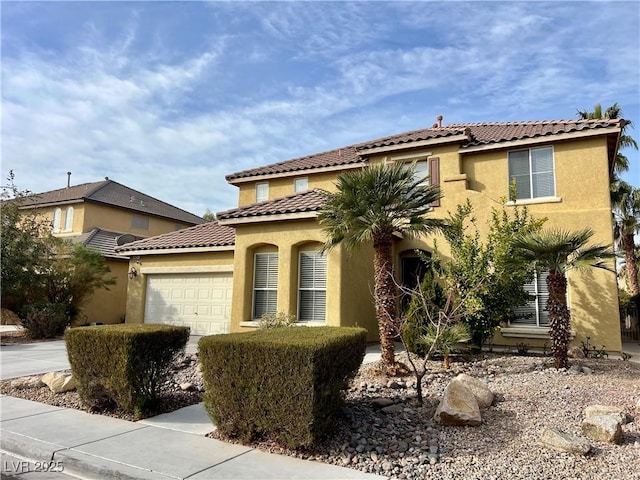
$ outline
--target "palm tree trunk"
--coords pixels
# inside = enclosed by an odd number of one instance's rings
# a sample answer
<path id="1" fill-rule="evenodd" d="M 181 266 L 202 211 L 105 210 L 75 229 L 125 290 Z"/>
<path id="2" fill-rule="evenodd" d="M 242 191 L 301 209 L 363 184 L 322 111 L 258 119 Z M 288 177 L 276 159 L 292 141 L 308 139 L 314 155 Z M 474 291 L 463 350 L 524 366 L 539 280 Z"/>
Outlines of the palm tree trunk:
<path id="1" fill-rule="evenodd" d="M 546 305 L 549 318 L 550 335 L 552 344 L 552 349 L 554 356 L 554 365 L 556 369 L 568 367 L 568 346 L 570 338 L 570 313 L 566 303 L 567 280 L 563 272 L 557 271 L 550 271 L 547 278 L 547 283 L 549 295 Z"/>
<path id="2" fill-rule="evenodd" d="M 396 286 L 393 275 L 392 238 L 392 233 L 384 233 L 375 238 L 373 243 L 374 253 L 374 269 L 375 277 L 374 296 L 376 315 L 379 332 L 383 364 L 387 367 L 392 367 L 395 363 L 395 340 L 398 334 L 396 307 Z"/>
<path id="3" fill-rule="evenodd" d="M 638 260 L 635 253 L 634 234 L 632 233 L 623 233 L 620 238 L 625 257 L 627 278 L 627 281 L 631 295 L 634 296 L 640 294 L 640 289 L 638 279 Z"/>

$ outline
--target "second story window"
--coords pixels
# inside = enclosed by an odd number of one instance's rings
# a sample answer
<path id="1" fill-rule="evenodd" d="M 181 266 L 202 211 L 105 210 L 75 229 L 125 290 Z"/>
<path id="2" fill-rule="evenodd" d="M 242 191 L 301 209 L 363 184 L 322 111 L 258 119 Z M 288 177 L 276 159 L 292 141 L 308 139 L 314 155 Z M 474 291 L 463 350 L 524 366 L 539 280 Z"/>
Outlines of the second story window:
<path id="1" fill-rule="evenodd" d="M 516 199 L 532 199 L 546 197 L 553 197 L 555 193 L 554 162 L 552 147 L 543 147 L 509 152 L 508 157 L 509 179 L 510 183 L 515 181 L 516 185 Z"/>
<path id="2" fill-rule="evenodd" d="M 268 200 L 269 196 L 269 185 L 268 181 L 263 183 L 257 183 L 256 186 L 256 202 L 260 202 Z"/>
<path id="3" fill-rule="evenodd" d="M 308 190 L 308 177 L 303 177 L 301 178 L 296 178 L 294 181 L 294 192 L 303 192 Z"/>
<path id="4" fill-rule="evenodd" d="M 66 209 L 65 224 L 65 231 L 72 231 L 73 229 L 73 222 L 74 208 L 70 206 Z"/>
<path id="5" fill-rule="evenodd" d="M 60 208 L 56 208 L 54 211 L 52 226 L 52 229 L 54 233 L 60 231 L 61 223 L 61 218 L 62 212 Z"/>
<path id="6" fill-rule="evenodd" d="M 132 221 L 131 225 L 132 229 L 148 231 L 149 229 L 149 217 L 137 215 L 133 215 L 132 217 Z"/>

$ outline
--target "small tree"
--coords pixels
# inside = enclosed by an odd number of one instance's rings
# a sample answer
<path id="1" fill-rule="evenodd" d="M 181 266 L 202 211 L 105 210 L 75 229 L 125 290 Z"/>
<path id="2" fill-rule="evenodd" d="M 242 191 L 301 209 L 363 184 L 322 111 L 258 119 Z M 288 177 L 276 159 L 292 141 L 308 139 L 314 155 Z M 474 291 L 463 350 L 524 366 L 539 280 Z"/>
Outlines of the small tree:
<path id="1" fill-rule="evenodd" d="M 515 241 L 518 235 L 532 233 L 540 230 L 545 219 L 536 219 L 531 216 L 526 207 L 512 206 L 507 207 L 503 200 L 502 209 L 492 209 L 488 235 L 484 244 L 477 227 L 471 202 L 467 200 L 465 204 L 459 205 L 455 213 L 449 215 L 447 222 L 449 226 L 443 233 L 451 249 L 451 261 L 444 265 L 446 274 L 466 301 L 466 313 L 462 319 L 468 328 L 472 343 L 478 348 L 493 335 L 498 326 L 514 318 L 513 308 L 528 303 L 530 296 L 523 288 L 524 284 L 532 280 L 534 271 L 530 265 L 513 265 L 510 260 L 513 255 Z"/>
<path id="2" fill-rule="evenodd" d="M 537 270 L 548 270 L 547 282 L 549 295 L 546 306 L 549 318 L 549 327 L 555 368 L 566 368 L 568 364 L 568 347 L 570 336 L 570 313 L 567 303 L 567 282 L 566 273 L 573 268 L 586 268 L 590 266 L 614 271 L 606 261 L 615 257 L 604 245 L 586 246 L 593 233 L 591 229 L 586 229 L 575 232 L 557 229 L 550 229 L 544 231 L 523 235 L 517 238 L 512 261 L 514 265 L 534 265 Z"/>
<path id="3" fill-rule="evenodd" d="M 1 206 L 0 213 L 0 249 L 2 301 L 3 308 L 17 311 L 29 302 L 39 300 L 37 291 L 39 267 L 48 257 L 48 248 L 41 240 L 51 236 L 51 223 L 39 216 L 33 210 L 20 210 L 27 199 L 34 195 L 27 190 L 20 190 L 14 183 L 15 178 L 14 173 L 10 171 L 7 178 L 7 183 L 1 186 L 0 197 Z"/>

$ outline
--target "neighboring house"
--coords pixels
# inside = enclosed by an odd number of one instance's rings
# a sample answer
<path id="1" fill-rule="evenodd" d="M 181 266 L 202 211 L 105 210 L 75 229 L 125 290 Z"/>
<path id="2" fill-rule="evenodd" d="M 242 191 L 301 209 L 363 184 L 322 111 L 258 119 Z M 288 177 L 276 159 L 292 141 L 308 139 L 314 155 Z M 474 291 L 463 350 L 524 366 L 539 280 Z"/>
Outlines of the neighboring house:
<path id="1" fill-rule="evenodd" d="M 125 314 L 127 299 L 127 285 L 129 278 L 129 257 L 116 252 L 115 248 L 120 244 L 186 228 L 204 222 L 202 218 L 125 186 L 107 178 L 103 181 L 76 185 L 69 185 L 65 188 L 36 194 L 26 199 L 20 209 L 34 211 L 52 224 L 52 234 L 58 237 L 81 243 L 102 253 L 111 271 L 111 275 L 116 277 L 116 283 L 107 290 L 98 289 L 82 309 L 79 323 L 119 323 Z"/>
<path id="2" fill-rule="evenodd" d="M 395 135 L 228 175 L 225 179 L 239 189 L 238 208 L 218 213 L 218 222 L 129 244 L 117 250 L 141 263 L 141 275 L 129 282 L 128 322 L 161 321 L 191 325 L 197 334 L 247 330 L 255 327 L 263 313 L 283 312 L 296 315 L 299 322 L 311 325 L 359 325 L 368 329 L 370 341 L 378 338 L 372 297 L 373 285 L 372 247 L 349 252 L 339 245 L 324 256 L 319 253 L 325 238 L 316 217 L 322 202 L 321 190 L 334 190 L 336 177 L 343 172 L 382 162 L 415 162 L 416 175 L 433 184 L 439 184 L 444 195 L 432 215 L 443 218 L 468 198 L 474 203 L 478 227 L 487 231 L 491 210 L 509 195 L 510 180 L 517 180 L 517 204 L 526 204 L 534 216 L 549 218 L 545 226 L 572 229 L 593 228 L 593 242 L 613 245 L 609 188 L 612 165 L 617 150 L 622 122 L 608 119 L 459 124 L 433 127 Z M 597 269 L 569 273 L 569 300 L 575 344 L 589 336 L 590 342 L 616 352 L 621 349 L 616 274 Z M 525 343 L 534 346 L 550 345 L 544 304 L 546 292 L 543 277 L 527 287 L 538 297 L 525 310 L 532 315 L 512 325 L 505 325 L 494 339 L 494 344 L 511 345 Z M 419 265 L 415 250 L 432 251 L 433 236 L 416 240 L 398 238 L 394 248 L 398 283 L 413 277 Z"/>

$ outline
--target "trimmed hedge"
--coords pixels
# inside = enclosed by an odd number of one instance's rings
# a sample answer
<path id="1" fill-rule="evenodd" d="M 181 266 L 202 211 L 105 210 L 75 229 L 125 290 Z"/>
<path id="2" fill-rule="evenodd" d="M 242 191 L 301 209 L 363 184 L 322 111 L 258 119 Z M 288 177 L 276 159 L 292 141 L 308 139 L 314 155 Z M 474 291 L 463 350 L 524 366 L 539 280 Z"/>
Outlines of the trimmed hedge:
<path id="1" fill-rule="evenodd" d="M 90 406 L 100 408 L 115 404 L 123 410 L 138 416 L 145 410 L 153 408 L 158 398 L 161 386 L 169 375 L 171 366 L 178 355 L 184 352 L 189 336 L 189 327 L 149 324 L 124 324 L 72 328 L 65 333 L 65 338 L 69 360 L 76 383 L 78 392 L 83 402 Z"/>
<path id="2" fill-rule="evenodd" d="M 366 347 L 366 330 L 359 328 L 327 327 L 296 327 L 259 330 L 251 332 L 203 337 L 199 342 L 199 353 L 205 385 L 204 402 L 206 410 L 221 433 L 248 442 L 259 439 L 272 440 L 291 448 L 309 446 L 332 431 L 337 416 L 342 414 L 344 404 L 342 392 L 348 387 L 349 380 L 354 377 L 363 359 Z"/>

